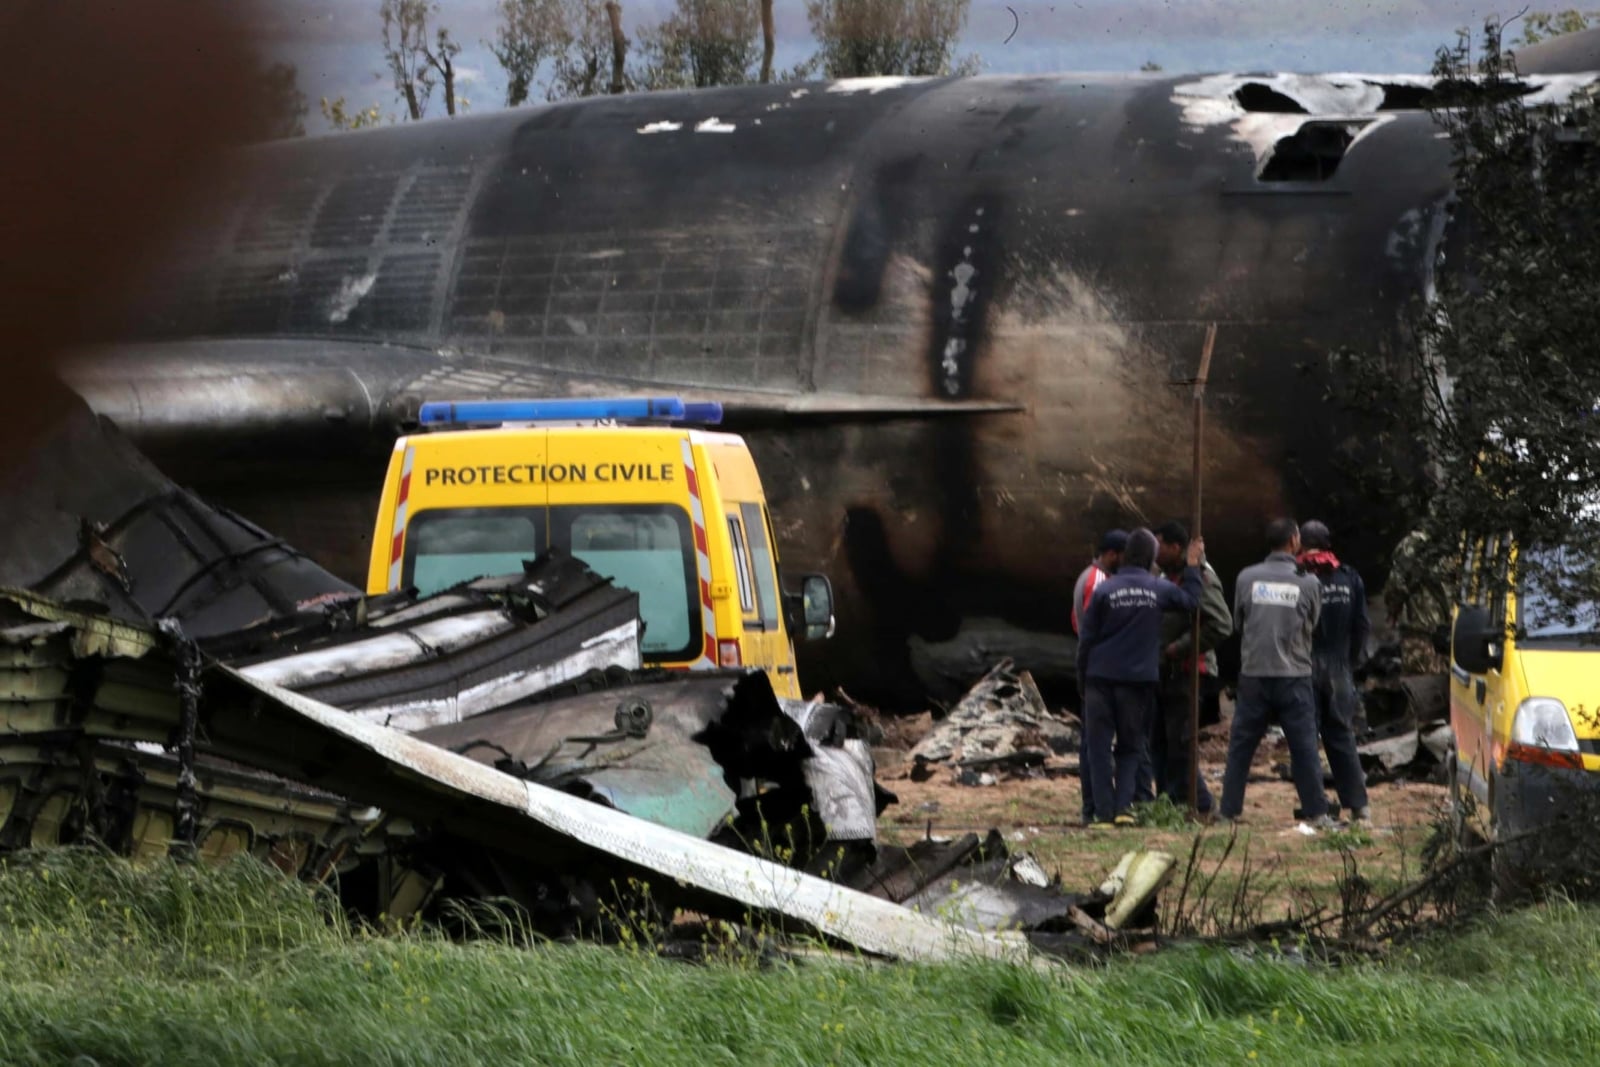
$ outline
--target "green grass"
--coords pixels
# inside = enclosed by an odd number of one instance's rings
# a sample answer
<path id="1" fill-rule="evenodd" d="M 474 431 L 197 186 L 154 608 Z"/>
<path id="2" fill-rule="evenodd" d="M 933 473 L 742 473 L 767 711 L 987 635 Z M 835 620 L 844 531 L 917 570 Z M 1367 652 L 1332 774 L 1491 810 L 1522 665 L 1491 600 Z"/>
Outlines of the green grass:
<path id="1" fill-rule="evenodd" d="M 935 966 L 838 964 L 693 966 L 634 952 L 588 946 L 517 948 L 486 942 L 452 944 L 422 930 L 383 938 L 352 929 L 315 894 L 248 861 L 209 871 L 167 864 L 141 869 L 90 854 L 63 850 L 0 867 L 0 1064 L 421 1063 L 906 1064 L 1217 1063 L 1587 1062 L 1600 1037 L 1600 910 L 1555 905 L 1507 916 L 1457 937 L 1398 952 L 1390 963 L 1330 969 L 1263 952 L 1250 956 L 1219 949 L 1181 949 L 1098 968 L 1037 970 L 972 962 Z"/>
<path id="2" fill-rule="evenodd" d="M 1152 801 L 1135 805 L 1133 813 L 1139 827 L 1172 831 L 1181 831 L 1190 830 L 1193 826 L 1187 810 L 1179 807 L 1167 795 L 1163 794 Z"/>

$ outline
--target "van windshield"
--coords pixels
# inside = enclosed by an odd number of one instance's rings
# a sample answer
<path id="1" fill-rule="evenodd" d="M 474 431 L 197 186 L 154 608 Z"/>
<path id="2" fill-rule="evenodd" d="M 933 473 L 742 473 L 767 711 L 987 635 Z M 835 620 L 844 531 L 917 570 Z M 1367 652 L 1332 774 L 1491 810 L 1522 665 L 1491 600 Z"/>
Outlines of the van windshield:
<path id="1" fill-rule="evenodd" d="M 1584 576 L 1596 563 L 1591 557 L 1565 548 L 1535 550 L 1521 554 L 1518 567 L 1517 608 L 1519 641 L 1600 640 L 1600 606 L 1591 596 L 1593 578 L 1585 581 Z"/>
<path id="2" fill-rule="evenodd" d="M 552 544 L 567 551 L 605 577 L 639 594 L 643 631 L 640 650 L 647 661 L 688 659 L 702 647 L 695 552 L 686 511 L 669 505 L 570 505 L 547 508 L 432 509 L 417 514 L 408 527 L 403 579 L 425 596 L 478 577 L 521 572 L 524 560 L 531 560 Z"/>

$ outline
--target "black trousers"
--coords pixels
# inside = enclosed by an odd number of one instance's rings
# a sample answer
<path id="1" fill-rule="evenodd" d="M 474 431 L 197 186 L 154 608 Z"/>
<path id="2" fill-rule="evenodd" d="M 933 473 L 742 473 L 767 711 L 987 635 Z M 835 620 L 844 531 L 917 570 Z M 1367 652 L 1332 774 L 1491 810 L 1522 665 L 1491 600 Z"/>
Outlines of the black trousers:
<path id="1" fill-rule="evenodd" d="M 1290 748 L 1291 772 L 1305 819 L 1315 819 L 1327 813 L 1327 801 L 1323 789 L 1312 681 L 1310 677 L 1261 677 L 1241 675 L 1239 679 L 1220 809 L 1224 818 L 1237 818 L 1242 811 L 1245 788 L 1253 758 L 1271 720 L 1276 716 Z"/>
<path id="2" fill-rule="evenodd" d="M 1161 682 L 1158 691 L 1158 713 L 1151 741 L 1151 759 L 1154 770 L 1156 792 L 1166 794 L 1178 806 L 1187 806 L 1189 799 L 1189 769 L 1191 709 L 1189 679 L 1187 671 L 1172 673 Z M 1196 810 L 1201 813 L 1209 812 L 1213 806 L 1213 799 L 1202 775 L 1196 785 Z M 1203 704 L 1209 678 L 1202 675 L 1201 680 Z"/>
<path id="3" fill-rule="evenodd" d="M 1107 821 L 1129 810 L 1133 803 L 1141 763 L 1148 759 L 1147 749 L 1149 724 L 1155 712 L 1156 683 L 1125 683 L 1089 678 L 1085 688 L 1085 744 L 1094 821 Z"/>
<path id="4" fill-rule="evenodd" d="M 1361 766 L 1354 733 L 1355 712 L 1358 699 L 1350 669 L 1346 663 L 1325 663 L 1317 659 L 1314 663 L 1313 685 L 1318 728 L 1341 807 L 1351 811 L 1367 807 L 1368 801 L 1364 772 Z"/>

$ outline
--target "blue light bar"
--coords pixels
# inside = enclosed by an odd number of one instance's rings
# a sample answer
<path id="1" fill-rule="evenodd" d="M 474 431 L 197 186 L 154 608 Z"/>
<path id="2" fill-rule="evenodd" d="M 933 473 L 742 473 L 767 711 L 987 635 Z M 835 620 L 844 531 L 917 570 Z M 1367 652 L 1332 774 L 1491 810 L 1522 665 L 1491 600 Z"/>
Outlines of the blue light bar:
<path id="1" fill-rule="evenodd" d="M 723 416 L 723 405 L 719 402 L 687 402 L 683 405 L 684 413 L 680 421 L 701 425 L 717 425 L 721 423 Z"/>
<path id="2" fill-rule="evenodd" d="M 695 422 L 714 408 L 715 422 L 721 419 L 721 404 L 700 404 L 686 405 L 677 397 L 655 397 L 651 398 L 578 398 L 424 403 L 419 410 L 419 422 L 425 426 L 483 423 L 613 420 L 618 421 L 686 421 L 688 408 L 696 412 Z"/>

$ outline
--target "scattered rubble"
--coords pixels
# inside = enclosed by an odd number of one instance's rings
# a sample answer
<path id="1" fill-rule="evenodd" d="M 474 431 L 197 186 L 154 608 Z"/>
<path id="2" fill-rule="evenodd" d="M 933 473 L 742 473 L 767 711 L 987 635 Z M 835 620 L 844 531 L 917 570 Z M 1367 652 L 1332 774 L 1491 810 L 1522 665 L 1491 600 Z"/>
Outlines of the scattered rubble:
<path id="1" fill-rule="evenodd" d="M 1440 675 L 1394 675 L 1374 680 L 1362 694 L 1363 721 L 1358 724 L 1358 752 L 1370 782 L 1397 778 L 1435 781 L 1441 775 L 1453 738 L 1449 723 L 1448 678 Z"/>
<path id="2" fill-rule="evenodd" d="M 1454 741 L 1448 717 L 1448 678 L 1434 675 L 1399 675 L 1397 655 L 1389 662 L 1397 669 L 1370 680 L 1360 692 L 1361 702 L 1356 724 L 1357 750 L 1369 784 L 1393 780 L 1441 782 L 1445 763 Z M 1273 772 L 1284 781 L 1292 780 L 1288 761 L 1280 761 L 1273 764 Z M 1334 780 L 1324 761 L 1325 784 L 1331 788 Z M 1275 725 L 1271 730 L 1281 740 L 1281 733 Z"/>
<path id="3" fill-rule="evenodd" d="M 921 781 L 931 776 L 935 764 L 953 767 L 958 781 L 970 785 L 992 784 L 1000 775 L 1023 773 L 1042 766 L 1051 755 L 1076 754 L 1079 732 L 1070 724 L 1050 712 L 1028 671 L 1016 672 L 1012 661 L 1004 660 L 983 677 L 941 721 L 911 749 L 913 779 Z"/>

